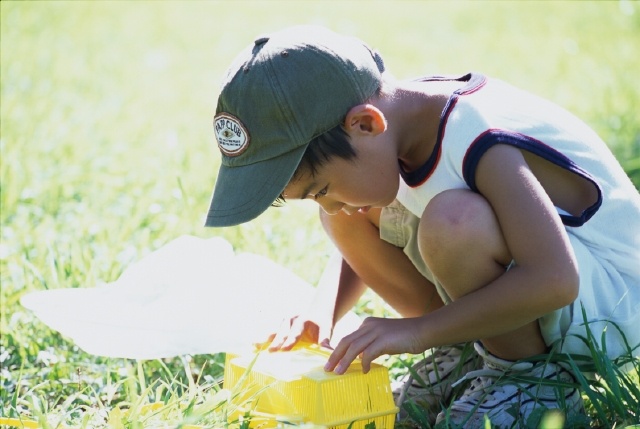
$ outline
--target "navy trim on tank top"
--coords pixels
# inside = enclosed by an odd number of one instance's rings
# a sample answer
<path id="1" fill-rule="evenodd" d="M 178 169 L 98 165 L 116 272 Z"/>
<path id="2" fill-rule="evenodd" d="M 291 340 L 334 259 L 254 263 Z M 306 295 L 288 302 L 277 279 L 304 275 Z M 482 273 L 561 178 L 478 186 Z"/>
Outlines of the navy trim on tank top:
<path id="1" fill-rule="evenodd" d="M 478 136 L 468 148 L 463 161 L 463 178 L 472 191 L 478 192 L 475 181 L 475 175 L 478 163 L 486 151 L 497 144 L 508 144 L 527 151 L 540 157 L 589 181 L 597 188 L 598 198 L 594 204 L 587 208 L 578 216 L 560 214 L 563 224 L 570 227 L 579 227 L 588 221 L 598 210 L 602 204 L 603 198 L 601 189 L 595 178 L 563 154 L 540 141 L 531 137 L 518 133 L 500 129 L 489 129 Z"/>
<path id="2" fill-rule="evenodd" d="M 409 172 L 405 171 L 401 162 L 399 160 L 400 168 L 400 174 L 405 183 L 410 187 L 417 187 L 423 184 L 431 175 L 435 170 L 440 158 L 441 152 L 441 146 L 447 121 L 450 114 L 458 100 L 459 96 L 470 94 L 481 88 L 486 82 L 485 76 L 479 73 L 472 72 L 456 78 L 436 76 L 414 79 L 417 81 L 423 82 L 436 81 L 461 81 L 467 83 L 452 93 L 443 110 L 440 119 L 436 143 L 430 156 L 426 162 L 422 166 L 415 170 Z"/>

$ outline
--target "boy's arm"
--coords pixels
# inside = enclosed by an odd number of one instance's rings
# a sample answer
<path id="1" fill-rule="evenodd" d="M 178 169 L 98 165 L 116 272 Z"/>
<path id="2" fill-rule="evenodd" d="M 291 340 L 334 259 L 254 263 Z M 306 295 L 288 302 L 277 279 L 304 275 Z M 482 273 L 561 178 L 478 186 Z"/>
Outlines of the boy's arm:
<path id="1" fill-rule="evenodd" d="M 395 230 L 398 226 L 399 219 L 382 215 L 382 208 L 372 208 L 366 213 L 355 212 L 350 215 L 342 212 L 334 215 L 320 213 L 323 227 L 352 269 L 360 279 L 398 313 L 404 317 L 416 317 L 435 310 L 444 305 L 434 285 L 422 275 L 401 247 L 409 244 L 400 242 L 392 244 L 380 238 L 380 228 L 388 228 L 391 224 Z M 406 213 L 401 215 L 404 220 Z"/>
<path id="2" fill-rule="evenodd" d="M 297 343 L 302 340 L 319 344 L 325 347 L 330 347 L 330 340 L 334 326 L 357 302 L 366 289 L 366 285 L 346 262 L 337 250 L 330 259 L 318 285 L 315 296 L 307 310 L 284 321 L 277 333 L 270 337 L 269 351 L 289 350 Z"/>
<path id="3" fill-rule="evenodd" d="M 367 286 L 362 279 L 358 276 L 350 265 L 341 257 L 341 268 L 339 284 L 337 291 L 332 319 L 333 326 L 355 306 L 360 298 L 366 290 Z M 319 304 L 322 304 L 322 297 L 318 297 Z M 327 293 L 327 299 L 330 297 Z"/>
<path id="4" fill-rule="evenodd" d="M 435 346 L 492 337 L 512 331 L 574 301 L 577 295 L 579 283 L 575 258 L 566 231 L 549 197 L 527 165 L 521 152 L 516 148 L 504 145 L 495 145 L 481 158 L 476 171 L 476 184 L 495 212 L 509 249 L 517 265 L 490 284 L 456 300 L 448 306 L 418 318 L 395 320 L 368 318 L 359 330 L 344 338 L 328 361 L 326 369 L 342 373 L 358 355 L 362 355 L 363 370 L 368 371 L 370 362 L 382 354 L 407 352 L 418 353 Z"/>

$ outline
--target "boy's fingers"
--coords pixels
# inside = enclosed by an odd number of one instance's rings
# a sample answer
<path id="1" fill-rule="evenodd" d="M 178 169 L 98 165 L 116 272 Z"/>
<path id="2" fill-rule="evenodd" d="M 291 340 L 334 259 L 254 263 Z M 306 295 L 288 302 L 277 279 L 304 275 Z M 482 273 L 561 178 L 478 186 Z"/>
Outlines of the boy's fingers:
<path id="1" fill-rule="evenodd" d="M 356 331 L 344 337 L 338 344 L 329 358 L 324 368 L 327 371 L 333 371 L 344 356 L 351 345 L 357 339 L 362 336 L 366 334 L 369 330 L 370 323 L 366 322 L 371 318 L 367 318 Z"/>
<path id="2" fill-rule="evenodd" d="M 369 372 L 372 361 L 383 354 L 382 350 L 379 346 L 379 341 L 375 340 L 365 348 L 360 355 L 361 362 L 363 370 L 365 374 Z"/>
<path id="3" fill-rule="evenodd" d="M 348 335 L 342 338 L 330 356 L 324 368 L 327 371 L 334 371 L 334 370 L 342 358 L 343 358 L 350 346 L 353 341 L 363 334 L 361 325 L 359 329 Z"/>
<path id="4" fill-rule="evenodd" d="M 338 374 L 344 374 L 352 362 L 368 347 L 375 341 L 375 335 L 368 333 L 352 341 L 351 343 L 338 364 L 335 369 L 334 372 Z M 367 365 L 363 361 L 363 373 L 367 373 L 369 369 Z"/>
<path id="5" fill-rule="evenodd" d="M 268 349 L 270 352 L 274 352 L 280 350 L 283 344 L 288 338 L 290 334 L 292 327 L 295 323 L 297 316 L 287 319 L 285 318 L 281 323 L 276 334 L 274 334 L 270 345 Z"/>
<path id="6" fill-rule="evenodd" d="M 344 337 L 339 343 L 329 357 L 327 362 L 324 368 L 325 371 L 333 371 L 346 352 L 354 335 L 358 333 L 358 331 Z"/>
<path id="7" fill-rule="evenodd" d="M 333 350 L 333 348 L 330 343 L 330 339 L 328 338 L 322 339 L 319 343 L 320 346 L 325 348 Z"/>
<path id="8" fill-rule="evenodd" d="M 288 351 L 292 349 L 299 341 L 302 335 L 303 334 L 299 334 L 295 335 L 292 331 L 290 333 L 283 342 L 280 347 L 280 349 L 284 351 Z"/>
<path id="9" fill-rule="evenodd" d="M 282 328 L 274 337 L 272 340 L 270 345 L 268 349 L 270 352 L 274 352 L 279 350 L 288 337 L 288 330 L 283 332 Z"/>
<path id="10" fill-rule="evenodd" d="M 271 342 L 271 343 L 268 348 L 269 353 L 270 352 L 274 352 L 279 350 L 282 344 L 283 340 L 282 340 L 278 338 Z"/>
<path id="11" fill-rule="evenodd" d="M 324 369 L 327 371 L 333 371 L 338 374 L 342 374 L 347 370 L 349 366 L 375 339 L 375 335 L 368 331 L 361 328 L 343 339 L 338 345 L 330 357 Z M 368 372 L 368 366 L 363 365 L 363 372 Z"/>
<path id="12" fill-rule="evenodd" d="M 277 334 L 272 334 L 265 340 L 266 341 L 253 343 L 253 346 L 259 349 L 263 349 L 265 346 L 273 341 L 276 335 Z"/>
<path id="13" fill-rule="evenodd" d="M 280 350 L 287 351 L 291 350 L 296 343 L 300 340 L 303 331 L 300 322 L 300 318 L 292 319 L 291 323 L 287 330 L 286 335 L 283 339 L 283 341 L 280 346 Z"/>
<path id="14" fill-rule="evenodd" d="M 269 350 L 272 351 L 279 351 L 277 350 L 287 351 L 291 350 L 299 341 L 304 340 L 313 343 L 317 343 L 319 338 L 319 328 L 317 324 L 313 322 L 297 316 L 290 320 L 289 326 L 282 325 Z"/>
<path id="15" fill-rule="evenodd" d="M 333 331 L 333 327 L 331 326 L 328 327 L 324 325 L 319 327 L 318 338 L 317 340 L 318 344 L 322 346 L 333 350 L 333 348 L 330 344 L 330 340 L 332 336 Z"/>

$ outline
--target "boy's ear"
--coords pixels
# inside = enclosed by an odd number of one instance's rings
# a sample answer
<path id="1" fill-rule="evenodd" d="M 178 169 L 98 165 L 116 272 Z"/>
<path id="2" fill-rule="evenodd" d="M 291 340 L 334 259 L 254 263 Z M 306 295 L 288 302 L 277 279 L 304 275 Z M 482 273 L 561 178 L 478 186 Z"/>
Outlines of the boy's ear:
<path id="1" fill-rule="evenodd" d="M 345 129 L 350 134 L 375 136 L 387 130 L 387 122 L 383 113 L 376 107 L 370 104 L 362 104 L 354 107 L 347 113 L 344 124 Z"/>

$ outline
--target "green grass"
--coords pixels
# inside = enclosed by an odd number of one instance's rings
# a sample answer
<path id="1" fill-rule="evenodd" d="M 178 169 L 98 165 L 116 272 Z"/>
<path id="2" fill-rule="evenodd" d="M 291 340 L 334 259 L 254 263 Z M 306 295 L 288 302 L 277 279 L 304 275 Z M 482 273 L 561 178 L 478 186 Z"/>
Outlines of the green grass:
<path id="1" fill-rule="evenodd" d="M 222 371 L 223 355 L 204 355 L 141 363 L 89 356 L 20 307 L 18 300 L 23 293 L 51 288 L 90 287 L 116 279 L 127 265 L 180 235 L 223 236 L 237 249 L 267 256 L 315 285 L 332 249 L 317 220 L 317 208 L 311 204 L 288 204 L 286 208 L 274 209 L 249 224 L 222 230 L 205 230 L 202 225 L 220 160 L 211 128 L 220 78 L 233 57 L 257 35 L 297 23 L 318 23 L 361 38 L 381 52 L 389 69 L 399 78 L 477 70 L 502 79 L 561 104 L 591 125 L 608 143 L 636 186 L 640 188 L 640 116 L 636 115 L 640 91 L 636 76 L 640 66 L 640 4 L 633 2 L 316 2 L 1 2 L 0 213 L 1 348 L 0 353 L 2 414 L 21 412 L 80 423 L 86 418 L 88 427 L 103 423 L 114 405 L 162 400 L 172 404 L 163 416 L 174 423 L 182 420 L 184 411 L 170 401 L 203 401 L 216 396 Z M 357 308 L 364 314 L 382 310 L 369 295 Z M 143 427 L 153 420 L 125 420 L 125 427 Z M 593 404 L 594 425 L 609 425 L 598 420 L 600 413 Z M 400 363 L 390 359 L 392 374 L 397 374 Z M 205 417 L 221 422 L 215 409 Z"/>
<path id="2" fill-rule="evenodd" d="M 589 356 L 559 354 L 555 352 L 559 342 L 551 348 L 550 353 L 521 360 L 532 363 L 534 367 L 543 367 L 552 362 L 570 367 L 576 375 L 575 383 L 568 383 L 557 380 L 532 378 L 522 373 L 515 372 L 509 376 L 494 377 L 493 384 L 497 386 L 508 384 L 524 385 L 535 384 L 554 387 L 557 397 L 565 397 L 564 388 L 580 388 L 584 401 L 586 413 L 573 409 L 567 404 L 561 402 L 558 410 L 539 407 L 526 417 L 519 416 L 517 406 L 510 410 L 515 418 L 519 428 L 526 429 L 612 427 L 629 427 L 640 423 L 640 361 L 637 357 L 640 344 L 630 345 L 625 340 L 627 352 L 613 361 L 607 356 L 606 351 L 600 348 L 587 322 L 586 325 L 587 337 L 578 337 L 588 346 Z M 419 402 L 408 401 L 403 405 L 413 422 L 417 422 L 421 429 L 440 429 L 456 426 L 453 422 L 444 421 L 435 425 L 430 424 L 428 419 L 429 411 L 421 406 Z M 424 388 L 429 385 L 421 380 L 417 372 L 412 369 L 412 375 Z M 601 333 L 601 344 L 606 344 L 607 329 Z M 400 427 L 415 427 L 412 423 L 401 422 Z M 453 396 L 457 397 L 456 389 L 465 387 L 464 383 L 454 388 Z M 445 412 L 451 404 L 443 404 Z M 609 330 L 618 328 L 612 323 Z M 586 314 L 583 309 L 582 315 L 586 321 Z M 494 427 L 487 421 L 488 428 Z M 469 343 L 464 352 L 469 351 Z"/>

